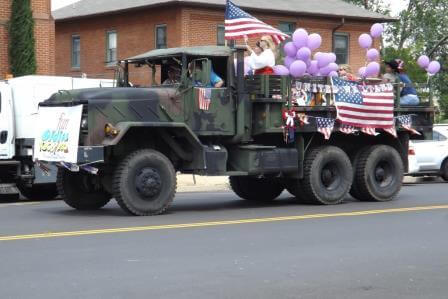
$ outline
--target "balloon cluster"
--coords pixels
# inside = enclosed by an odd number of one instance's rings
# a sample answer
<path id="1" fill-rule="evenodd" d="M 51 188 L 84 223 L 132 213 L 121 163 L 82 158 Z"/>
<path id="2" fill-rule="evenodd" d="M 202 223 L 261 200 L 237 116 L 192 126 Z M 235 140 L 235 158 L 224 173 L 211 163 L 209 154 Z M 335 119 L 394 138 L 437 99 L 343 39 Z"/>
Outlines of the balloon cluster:
<path id="1" fill-rule="evenodd" d="M 425 55 L 422 55 L 418 58 L 417 63 L 421 68 L 422 68 L 426 70 L 429 75 L 434 75 L 438 73 L 440 71 L 441 67 L 440 63 L 437 61 L 430 61 L 429 57 Z"/>
<path id="2" fill-rule="evenodd" d="M 315 33 L 309 34 L 305 29 L 301 28 L 295 31 L 292 37 L 292 41 L 285 44 L 283 48 L 285 54 L 284 65 L 277 65 L 273 68 L 276 75 L 290 75 L 294 77 L 301 77 L 306 75 L 319 76 L 336 76 L 338 75 L 337 71 L 339 67 L 336 63 L 336 55 L 333 53 L 328 53 L 316 52 L 313 56 L 312 52 L 320 47 L 322 43 L 322 39 L 320 35 Z"/>
<path id="3" fill-rule="evenodd" d="M 358 73 L 360 77 L 365 78 L 371 76 L 377 77 L 380 71 L 380 64 L 376 61 L 380 56 L 380 52 L 376 49 L 371 47 L 373 43 L 373 39 L 381 37 L 384 30 L 384 28 L 381 24 L 377 23 L 372 25 L 370 30 L 370 34 L 365 33 L 361 34 L 358 40 L 359 45 L 363 48 L 367 50 L 366 56 L 367 62 L 366 66 L 359 69 Z"/>

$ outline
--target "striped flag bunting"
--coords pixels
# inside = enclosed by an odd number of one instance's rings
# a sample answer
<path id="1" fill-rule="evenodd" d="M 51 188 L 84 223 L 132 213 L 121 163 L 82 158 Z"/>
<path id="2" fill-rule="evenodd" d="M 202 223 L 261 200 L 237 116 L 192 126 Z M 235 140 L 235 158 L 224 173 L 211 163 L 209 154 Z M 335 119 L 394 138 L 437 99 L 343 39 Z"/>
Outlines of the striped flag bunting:
<path id="1" fill-rule="evenodd" d="M 410 115 L 402 115 L 397 117 L 398 121 L 401 126 L 402 127 L 407 130 L 414 134 L 419 135 L 421 135 L 421 133 L 416 130 L 412 128 L 412 116 Z"/>
<path id="2" fill-rule="evenodd" d="M 341 125 L 339 129 L 339 131 L 345 134 L 353 134 L 358 131 L 354 126 L 345 125 Z"/>
<path id="3" fill-rule="evenodd" d="M 335 119 L 328 118 L 324 118 L 316 117 L 316 121 L 317 127 L 318 132 L 319 132 L 325 136 L 323 137 L 327 140 L 330 139 L 333 129 L 334 129 Z"/>
<path id="4" fill-rule="evenodd" d="M 241 9 L 233 3 L 231 1 L 227 0 L 226 6 L 225 19 L 225 39 L 230 40 L 244 38 L 245 36 L 252 37 L 267 35 L 271 36 L 273 40 L 276 44 L 280 44 L 283 41 L 291 37 L 290 36 L 271 26 L 259 20 Z"/>

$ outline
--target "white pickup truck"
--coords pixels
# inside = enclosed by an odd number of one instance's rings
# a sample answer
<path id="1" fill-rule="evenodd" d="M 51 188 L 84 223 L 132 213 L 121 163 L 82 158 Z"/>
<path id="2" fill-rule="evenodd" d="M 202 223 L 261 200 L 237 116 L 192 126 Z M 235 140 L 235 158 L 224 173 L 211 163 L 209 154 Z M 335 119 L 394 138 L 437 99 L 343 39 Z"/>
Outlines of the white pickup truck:
<path id="1" fill-rule="evenodd" d="M 35 166 L 32 160 L 36 124 L 37 120 L 38 104 L 45 100 L 58 91 L 84 88 L 103 87 L 113 87 L 115 81 L 108 79 L 95 79 L 49 76 L 41 76 L 33 75 L 15 78 L 8 80 L 0 81 L 0 196 L 18 196 L 20 191 L 24 196 L 30 199 L 50 199 L 57 196 L 55 171 L 46 172 Z"/>

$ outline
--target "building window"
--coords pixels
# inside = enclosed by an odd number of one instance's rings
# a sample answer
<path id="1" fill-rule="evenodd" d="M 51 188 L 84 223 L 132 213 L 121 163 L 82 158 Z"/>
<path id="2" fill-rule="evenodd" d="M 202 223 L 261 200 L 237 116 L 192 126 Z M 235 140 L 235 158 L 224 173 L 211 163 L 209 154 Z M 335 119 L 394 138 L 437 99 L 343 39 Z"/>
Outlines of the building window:
<path id="1" fill-rule="evenodd" d="M 117 61 L 117 32 L 115 31 L 108 31 L 106 34 L 106 62 L 108 63 L 112 63 Z"/>
<path id="2" fill-rule="evenodd" d="M 348 64 L 349 58 L 349 35 L 345 33 L 335 33 L 333 39 L 334 37 L 334 54 L 335 52 L 337 58 L 336 63 L 339 64 Z"/>
<path id="3" fill-rule="evenodd" d="M 296 28 L 296 23 L 292 22 L 280 22 L 278 26 L 278 29 L 284 33 L 290 35 L 291 37 Z"/>
<path id="4" fill-rule="evenodd" d="M 155 36 L 156 44 L 156 49 L 163 49 L 167 48 L 167 26 L 165 25 L 157 25 L 156 28 L 156 38 Z"/>
<path id="5" fill-rule="evenodd" d="M 71 64 L 72 68 L 80 68 L 80 36 L 75 35 L 73 36 L 72 37 L 71 56 Z"/>
<path id="6" fill-rule="evenodd" d="M 225 26 L 223 25 L 218 25 L 217 28 L 217 45 L 220 46 L 224 46 L 225 44 Z"/>

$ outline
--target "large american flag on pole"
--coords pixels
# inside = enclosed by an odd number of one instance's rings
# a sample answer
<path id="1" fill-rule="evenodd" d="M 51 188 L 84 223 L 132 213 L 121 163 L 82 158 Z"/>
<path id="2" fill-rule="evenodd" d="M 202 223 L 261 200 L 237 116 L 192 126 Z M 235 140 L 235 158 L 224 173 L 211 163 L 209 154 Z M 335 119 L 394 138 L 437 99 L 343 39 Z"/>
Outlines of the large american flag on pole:
<path id="1" fill-rule="evenodd" d="M 337 119 L 343 125 L 351 126 L 357 128 L 361 128 L 362 131 L 368 134 L 375 135 L 375 129 L 382 129 L 386 131 L 390 131 L 395 128 L 394 114 L 394 94 L 392 85 L 367 86 L 363 86 L 357 83 L 348 81 L 338 78 L 332 77 L 333 84 L 338 91 L 335 98 L 335 104 L 337 111 Z"/>
<path id="2" fill-rule="evenodd" d="M 267 35 L 271 36 L 274 42 L 278 44 L 287 39 L 291 37 L 290 36 L 271 26 L 266 24 L 247 13 L 231 2 L 232 1 L 227 0 L 226 6 L 225 19 L 225 39 L 232 40 L 246 37 L 254 37 L 258 36 Z"/>

